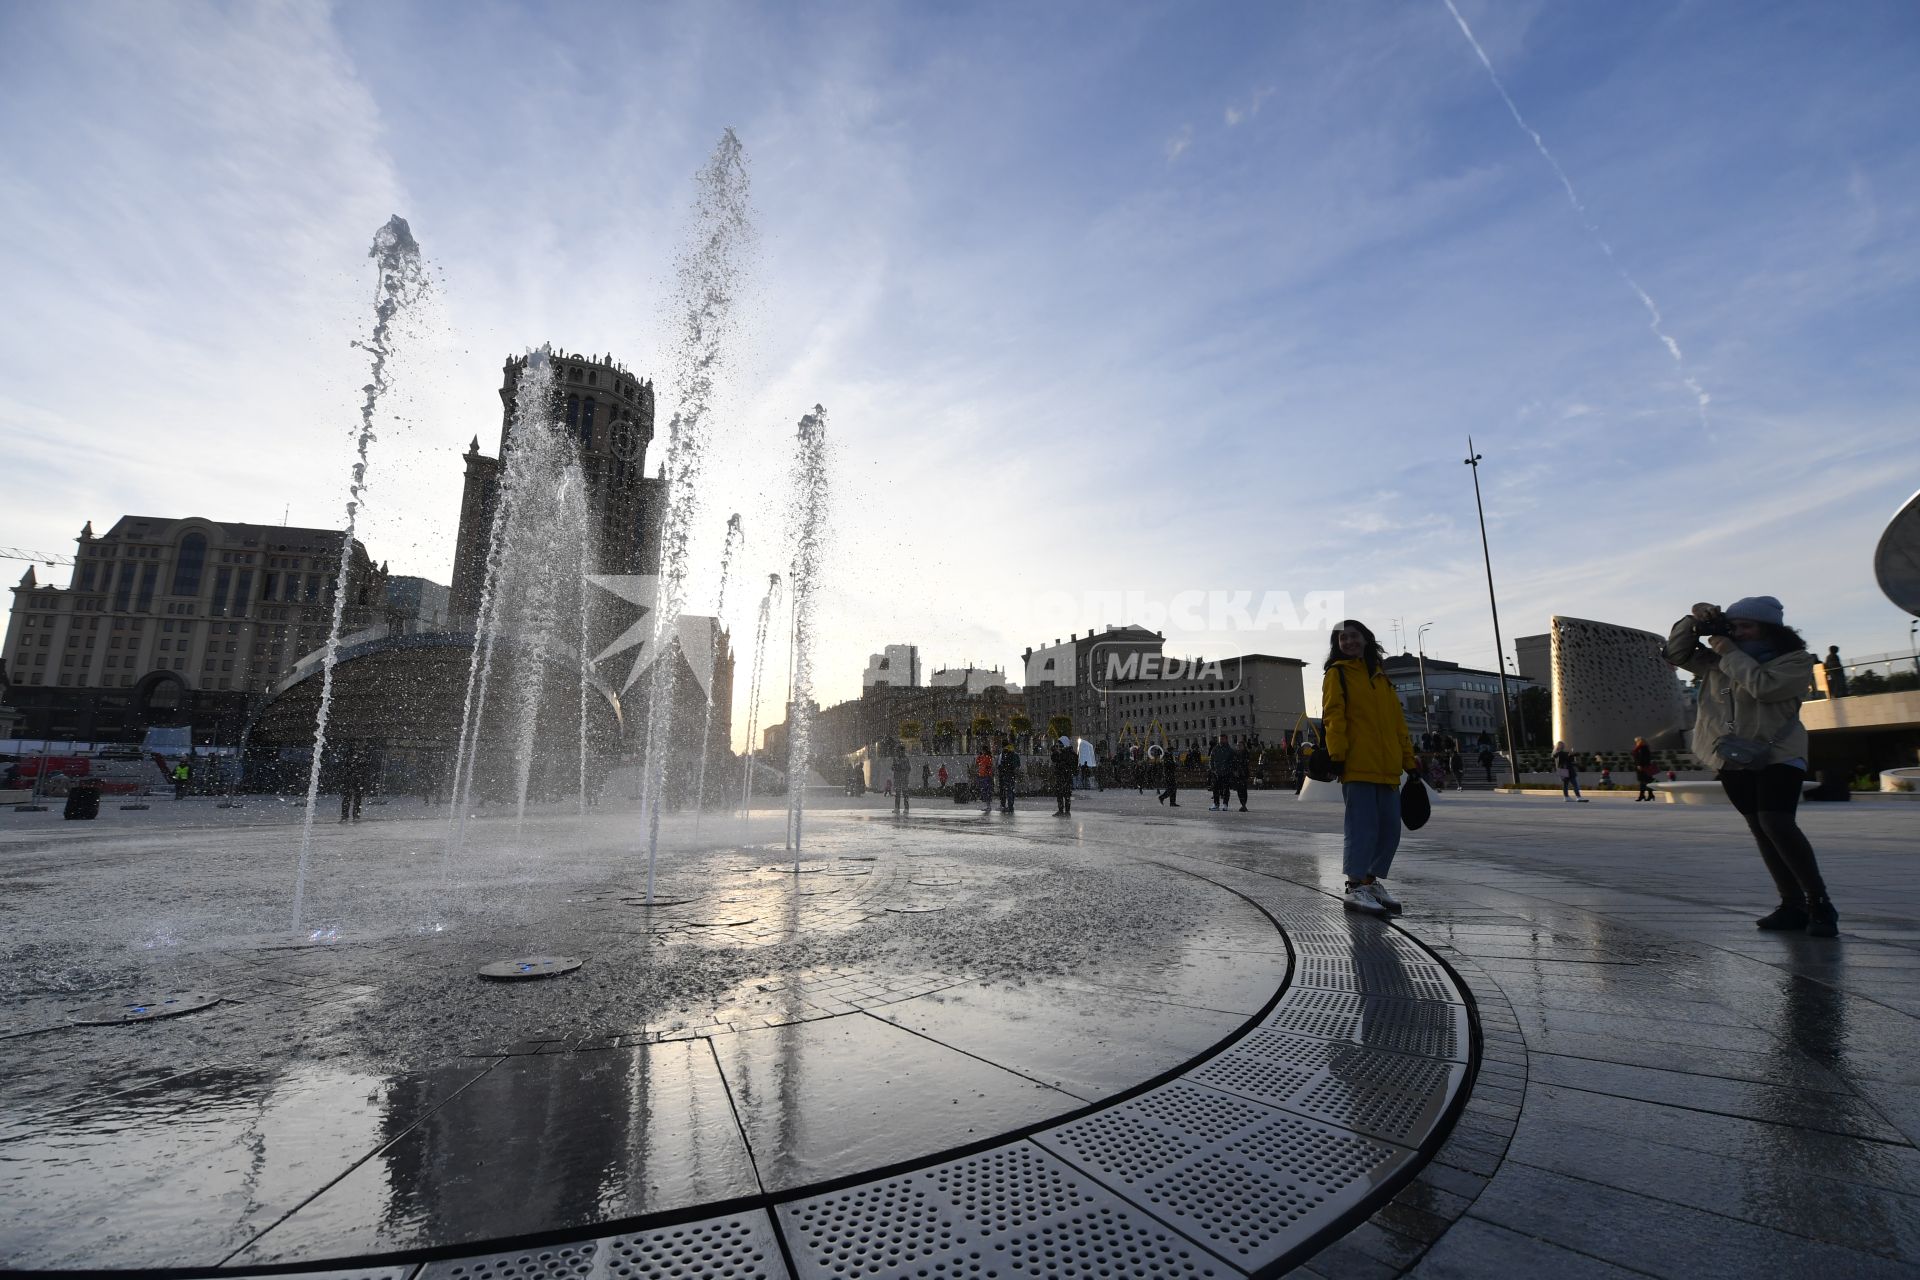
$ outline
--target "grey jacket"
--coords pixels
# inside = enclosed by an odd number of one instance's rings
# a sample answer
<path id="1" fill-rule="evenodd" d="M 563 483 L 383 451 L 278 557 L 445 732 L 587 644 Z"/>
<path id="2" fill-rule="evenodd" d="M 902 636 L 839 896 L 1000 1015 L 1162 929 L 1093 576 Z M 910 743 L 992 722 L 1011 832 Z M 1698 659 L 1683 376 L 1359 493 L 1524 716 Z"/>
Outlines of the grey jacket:
<path id="1" fill-rule="evenodd" d="M 1690 614 L 1674 624 L 1664 651 L 1669 662 L 1698 676 L 1702 684 L 1690 746 L 1693 755 L 1715 771 L 1726 765 L 1711 749 L 1726 734 L 1773 743 L 1766 764 L 1807 758 L 1809 737 L 1799 718 L 1800 705 L 1811 686 L 1815 657 L 1804 649 L 1789 652 L 1762 663 L 1737 650 L 1722 656 L 1700 645 L 1696 620 Z"/>

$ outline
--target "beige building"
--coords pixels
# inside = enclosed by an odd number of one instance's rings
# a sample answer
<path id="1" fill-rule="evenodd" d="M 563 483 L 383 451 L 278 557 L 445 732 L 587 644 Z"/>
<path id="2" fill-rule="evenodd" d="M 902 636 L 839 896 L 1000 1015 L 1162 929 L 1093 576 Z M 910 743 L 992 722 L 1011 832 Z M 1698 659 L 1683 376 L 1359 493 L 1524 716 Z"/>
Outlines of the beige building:
<path id="1" fill-rule="evenodd" d="M 180 518 L 124 516 L 100 537 L 89 522 L 80 535 L 69 585 L 42 584 L 30 568 L 16 587 L 4 652 L 12 683 L 7 700 L 22 715 L 24 735 L 101 741 L 133 739 L 150 725 L 191 723 L 197 739 L 229 738 L 243 720 L 247 702 L 304 654 L 323 645 L 330 629 L 341 538 L 339 531 Z M 355 543 L 344 629 L 350 633 L 384 619 L 386 573 Z"/>

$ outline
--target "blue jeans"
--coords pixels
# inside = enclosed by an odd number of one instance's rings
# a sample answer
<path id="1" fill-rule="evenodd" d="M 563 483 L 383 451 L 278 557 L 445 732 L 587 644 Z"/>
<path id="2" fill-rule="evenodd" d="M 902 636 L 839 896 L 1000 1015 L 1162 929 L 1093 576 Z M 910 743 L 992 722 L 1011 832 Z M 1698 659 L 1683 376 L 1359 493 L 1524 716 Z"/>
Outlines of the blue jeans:
<path id="1" fill-rule="evenodd" d="M 1348 879 L 1357 881 L 1370 877 L 1386 877 L 1399 843 L 1401 828 L 1399 787 L 1394 785 L 1357 782 L 1342 783 L 1345 806 L 1343 869 Z"/>

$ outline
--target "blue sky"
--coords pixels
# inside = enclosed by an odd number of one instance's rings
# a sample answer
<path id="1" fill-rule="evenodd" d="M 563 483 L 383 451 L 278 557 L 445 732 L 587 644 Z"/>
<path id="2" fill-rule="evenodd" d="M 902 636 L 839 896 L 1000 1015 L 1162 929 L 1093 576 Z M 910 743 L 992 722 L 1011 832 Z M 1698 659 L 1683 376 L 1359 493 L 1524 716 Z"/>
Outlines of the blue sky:
<path id="1" fill-rule="evenodd" d="M 1870 553 L 1882 524 L 1916 487 L 1920 249 L 1920 13 L 1907 3 L 1457 3 L 1507 90 L 1579 194 L 1586 220 L 1513 118 L 1443 0 L 1430 3 L 1081 5 L 0 4 L 0 273 L 12 301 L 0 313 L 1 541 L 64 552 L 81 523 L 127 512 L 337 525 L 364 365 L 347 343 L 368 325 L 367 242 L 391 212 L 408 217 L 441 282 L 434 308 L 399 372 L 398 414 L 375 447 L 366 540 L 398 570 L 447 578 L 465 443 L 496 445 L 501 358 L 540 341 L 615 354 L 658 382 L 666 419 L 673 256 L 689 225 L 694 173 L 729 125 L 746 145 L 760 238 L 735 361 L 722 385 L 701 554 L 713 556 L 728 512 L 744 513 L 750 574 L 781 567 L 781 463 L 798 416 L 825 403 L 836 448 L 835 553 L 823 592 L 822 696 L 849 696 L 869 650 L 914 640 L 931 663 L 1013 663 L 1024 646 L 1124 618 L 1045 604 L 1045 591 L 1343 591 L 1355 617 L 1433 624 L 1427 652 L 1476 665 L 1493 660 L 1464 437 L 1480 447 L 1505 636 L 1541 631 L 1553 612 L 1660 628 L 1693 601 L 1772 592 L 1813 641 L 1861 653 L 1903 647 L 1908 623 L 1874 588 Z M 1320 655 L 1319 633 L 1170 634 L 1176 649 Z M 1657 304 L 1680 361 L 1663 345 L 1627 276 Z M 1703 424 L 1687 379 L 1711 394 Z"/>

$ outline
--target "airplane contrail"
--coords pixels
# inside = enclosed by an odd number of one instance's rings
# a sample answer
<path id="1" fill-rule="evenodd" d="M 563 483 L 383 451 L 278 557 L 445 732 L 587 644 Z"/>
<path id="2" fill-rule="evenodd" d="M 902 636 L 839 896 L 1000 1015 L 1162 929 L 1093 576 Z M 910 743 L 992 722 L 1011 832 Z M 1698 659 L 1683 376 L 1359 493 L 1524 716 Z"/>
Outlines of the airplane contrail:
<path id="1" fill-rule="evenodd" d="M 1665 329 L 1661 312 L 1654 300 L 1623 266 L 1592 216 L 1579 198 L 1569 177 L 1550 151 L 1539 133 L 1528 124 L 1466 21 L 1451 0 L 1442 0 L 1485 69 L 1490 80 L 1516 122 L 1557 177 L 1574 212 L 1614 268 L 1637 297 L 1649 315 L 1649 327 L 1677 365 L 1682 383 L 1693 393 L 1702 427 L 1708 427 L 1706 409 L 1712 397 L 1687 370 L 1685 357 L 1676 339 Z"/>

